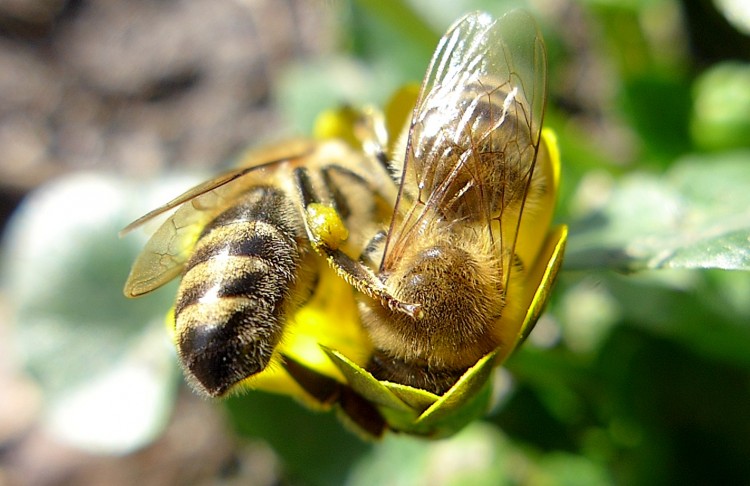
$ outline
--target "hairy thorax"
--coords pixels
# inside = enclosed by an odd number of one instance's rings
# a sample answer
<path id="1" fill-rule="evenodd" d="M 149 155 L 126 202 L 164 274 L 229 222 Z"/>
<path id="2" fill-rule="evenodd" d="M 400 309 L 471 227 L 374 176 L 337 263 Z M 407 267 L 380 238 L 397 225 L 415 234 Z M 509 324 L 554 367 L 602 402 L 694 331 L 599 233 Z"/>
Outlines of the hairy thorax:
<path id="1" fill-rule="evenodd" d="M 501 276 L 493 262 L 480 262 L 464 249 L 443 242 L 436 245 L 417 249 L 405 255 L 402 263 L 396 270 L 385 276 L 385 285 L 401 301 L 421 304 L 423 317 L 415 319 L 397 311 L 392 311 L 374 301 L 363 301 L 363 320 L 369 331 L 376 349 L 386 356 L 415 365 L 439 369 L 465 369 L 499 345 L 493 327 L 500 317 L 504 302 L 501 286 Z"/>

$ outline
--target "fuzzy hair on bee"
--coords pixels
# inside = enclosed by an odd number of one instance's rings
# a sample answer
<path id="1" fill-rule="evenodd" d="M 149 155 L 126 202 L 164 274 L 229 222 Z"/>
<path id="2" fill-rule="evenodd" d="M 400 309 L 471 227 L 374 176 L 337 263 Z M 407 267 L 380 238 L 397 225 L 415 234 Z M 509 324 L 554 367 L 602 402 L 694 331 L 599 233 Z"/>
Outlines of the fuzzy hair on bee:
<path id="1" fill-rule="evenodd" d="M 181 275 L 173 322 L 178 355 L 190 386 L 205 396 L 220 397 L 237 390 L 239 385 L 281 361 L 295 380 L 321 402 L 337 401 L 351 419 L 377 435 L 387 423 L 370 394 L 387 382 L 437 396 L 446 394 L 476 365 L 496 356 L 504 359 L 521 340 L 529 319 L 536 320 L 543 304 L 530 311 L 532 295 L 553 282 L 564 248 L 565 228 L 547 242 L 557 184 L 556 166 L 541 138 L 547 92 L 545 45 L 533 19 L 526 12 L 514 11 L 498 19 L 482 12 L 469 13 L 454 23 L 439 41 L 407 122 L 400 133 L 388 132 L 380 114 L 369 109 L 358 111 L 350 129 L 354 144 L 336 140 L 296 140 L 261 150 L 246 158 L 240 167 L 200 184 L 132 223 L 126 232 L 166 212 L 174 211 L 152 237 L 136 261 L 125 285 L 125 294 L 132 298 L 152 291 Z M 325 296 L 329 300 L 357 298 L 357 326 L 366 338 L 355 343 L 367 356 L 347 374 L 348 361 L 334 357 L 339 350 L 326 343 L 324 352 L 340 369 L 326 376 L 277 351 L 287 335 L 288 322 L 308 305 L 326 270 L 346 281 L 346 294 Z M 539 254 L 549 258 L 549 268 L 540 274 Z M 356 387 L 367 379 L 381 382 Z M 307 337 L 322 340 L 313 329 Z M 335 322 L 335 310 L 324 317 Z M 541 151 L 545 164 L 537 163 Z"/>
<path id="2" fill-rule="evenodd" d="M 361 262 L 377 262 L 372 283 L 366 279 L 353 283 L 362 291 L 361 306 L 362 321 L 376 347 L 368 368 L 375 378 L 443 394 L 479 359 L 496 349 L 513 345 L 517 323 L 523 321 L 523 311 L 515 297 L 523 294 L 525 263 L 534 259 L 538 243 L 521 248 L 519 236 L 529 224 L 550 224 L 536 218 L 534 208 L 548 190 L 544 174 L 536 168 L 546 93 L 546 54 L 541 37 L 529 14 L 516 11 L 497 20 L 482 12 L 472 13 L 457 21 L 441 39 L 428 69 L 405 135 L 400 140 L 391 169 L 401 183 L 386 237 L 370 245 Z M 405 312 L 399 302 L 418 307 L 419 313 Z"/>
<path id="3" fill-rule="evenodd" d="M 153 235 L 134 264 L 125 286 L 125 296 L 134 297 L 153 291 L 177 276 L 182 275 L 174 309 L 174 333 L 179 359 L 190 386 L 203 395 L 218 397 L 235 390 L 238 384 L 266 369 L 274 357 L 290 316 L 310 298 L 325 261 L 315 254 L 309 241 L 305 207 L 314 202 L 333 208 L 349 226 L 363 229 L 350 235 L 346 248 L 362 246 L 364 238 L 357 236 L 373 225 L 382 225 L 387 215 L 381 210 L 388 205 L 372 181 L 376 174 L 388 177 L 359 153 L 338 141 L 315 142 L 299 140 L 264 149 L 246 157 L 241 167 L 202 183 L 126 227 L 126 232 L 171 210 L 176 210 Z"/>

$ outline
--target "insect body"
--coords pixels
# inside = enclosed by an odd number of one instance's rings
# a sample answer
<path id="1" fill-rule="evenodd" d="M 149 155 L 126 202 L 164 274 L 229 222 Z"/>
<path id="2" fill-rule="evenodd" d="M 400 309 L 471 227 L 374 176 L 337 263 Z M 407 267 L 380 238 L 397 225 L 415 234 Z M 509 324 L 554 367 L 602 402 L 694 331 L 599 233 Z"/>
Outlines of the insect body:
<path id="1" fill-rule="evenodd" d="M 368 368 L 376 378 L 443 394 L 479 359 L 498 348 L 514 347 L 518 326 L 526 312 L 520 305 L 527 265 L 533 262 L 542 242 L 518 239 L 532 225 L 549 226 L 549 214 L 536 213 L 540 201 L 549 190 L 548 175 L 536 169 L 546 91 L 544 45 L 530 17 L 517 11 L 497 21 L 482 13 L 470 14 L 458 21 L 440 41 L 417 100 L 403 151 L 400 189 L 387 236 L 381 245 L 370 245 L 366 260 L 379 262 L 374 285 L 362 278 L 359 287 L 369 298 L 362 299 L 362 318 L 376 349 Z M 418 316 L 393 303 L 412 303 L 419 306 Z"/>
<path id="2" fill-rule="evenodd" d="M 210 396 L 222 396 L 244 379 L 266 369 L 283 334 L 287 318 L 311 295 L 322 261 L 313 252 L 307 240 L 304 206 L 312 201 L 335 209 L 345 222 L 364 230 L 383 219 L 380 208 L 388 206 L 367 177 L 379 168 L 369 166 L 365 158 L 342 143 L 297 141 L 276 149 L 268 149 L 246 162 L 248 166 L 230 172 L 198 186 L 133 223 L 125 232 L 173 208 L 178 208 L 153 236 L 135 263 L 125 286 L 126 296 L 135 297 L 156 289 L 179 274 L 183 274 L 175 305 L 175 338 L 179 357 L 189 382 L 197 391 Z M 359 232 L 352 232 L 347 244 L 357 246 Z"/>
<path id="3" fill-rule="evenodd" d="M 528 333 L 541 312 L 561 261 L 566 229 L 549 232 L 556 191 L 558 158 L 552 137 L 541 135 L 546 92 L 546 60 L 543 42 L 530 16 L 516 11 L 496 20 L 484 13 L 468 14 L 453 25 L 440 41 L 414 105 L 410 123 L 389 123 L 407 127 L 389 146 L 377 117 L 366 117 L 360 141 L 367 150 L 354 150 L 339 142 L 296 142 L 275 155 L 266 152 L 243 167 L 200 185 L 133 223 L 132 228 L 174 207 L 176 211 L 154 235 L 135 264 L 124 290 L 131 297 L 148 292 L 183 273 L 175 310 L 178 354 L 191 384 L 204 395 L 221 396 L 249 376 L 265 370 L 284 336 L 287 319 L 306 303 L 326 264 L 359 292 L 359 321 L 370 339 L 356 345 L 367 349 L 366 370 L 328 343 L 325 351 L 347 384 L 336 398 L 352 419 L 379 434 L 385 421 L 392 428 L 428 435 L 444 433 L 428 421 L 454 412 L 487 382 L 492 364 L 503 360 Z M 336 322 L 334 310 L 325 319 Z"/>

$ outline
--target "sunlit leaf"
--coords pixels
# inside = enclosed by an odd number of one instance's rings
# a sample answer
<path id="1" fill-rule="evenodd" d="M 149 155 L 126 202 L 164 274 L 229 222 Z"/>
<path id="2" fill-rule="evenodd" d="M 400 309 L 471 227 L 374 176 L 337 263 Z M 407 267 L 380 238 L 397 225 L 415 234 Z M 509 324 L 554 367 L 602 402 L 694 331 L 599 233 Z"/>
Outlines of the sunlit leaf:
<path id="1" fill-rule="evenodd" d="M 166 292 L 135 303 L 124 298 L 122 287 L 130 263 L 141 243 L 119 240 L 116 233 L 127 221 L 127 215 L 150 198 L 114 177 L 83 174 L 60 180 L 42 188 L 26 199 L 11 222 L 5 243 L 4 284 L 14 306 L 15 343 L 27 369 L 39 384 L 44 395 L 45 426 L 58 437 L 72 444 L 97 452 L 123 453 L 146 444 L 161 432 L 171 412 L 178 372 L 163 324 L 163 313 L 172 294 Z M 142 202 L 132 201 L 139 194 Z"/>
<path id="2" fill-rule="evenodd" d="M 686 157 L 662 177 L 643 174 L 635 174 L 618 181 L 610 190 L 602 204 L 571 225 L 571 235 L 566 266 L 572 269 L 605 267 L 623 270 L 635 270 L 649 268 L 716 268 L 738 270 L 750 269 L 750 193 L 750 151 Z"/>
<path id="3" fill-rule="evenodd" d="M 716 66 L 704 73 L 694 84 L 694 103 L 691 124 L 691 134 L 697 145 L 703 148 L 716 150 L 746 147 L 750 147 L 750 64 L 727 63 Z"/>

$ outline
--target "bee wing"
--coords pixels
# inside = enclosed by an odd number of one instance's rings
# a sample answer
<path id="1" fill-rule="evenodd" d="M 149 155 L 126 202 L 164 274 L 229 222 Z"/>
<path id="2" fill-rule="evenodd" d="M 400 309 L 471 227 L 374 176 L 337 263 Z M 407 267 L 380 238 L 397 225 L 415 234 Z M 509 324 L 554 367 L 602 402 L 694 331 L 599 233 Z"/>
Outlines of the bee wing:
<path id="1" fill-rule="evenodd" d="M 122 237 L 141 226 L 163 214 L 170 211 L 187 202 L 196 199 L 229 183 L 261 167 L 252 167 L 232 170 L 197 185 L 165 204 L 147 213 L 129 224 L 119 232 L 119 236 Z"/>
<path id="2" fill-rule="evenodd" d="M 292 145 L 284 152 L 278 150 L 265 152 L 263 156 L 253 156 L 247 157 L 243 167 L 231 170 L 194 187 L 162 206 L 151 211 L 127 226 L 120 232 L 121 236 L 165 213 L 175 210 L 151 237 L 134 263 L 125 285 L 124 292 L 127 297 L 136 297 L 152 291 L 167 283 L 180 274 L 201 231 L 218 213 L 230 203 L 236 195 L 248 187 L 249 182 L 245 177 L 268 178 L 263 170 L 303 156 L 312 149 L 310 145 L 301 141 Z"/>
<path id="3" fill-rule="evenodd" d="M 435 232 L 435 226 L 448 228 L 464 224 L 476 231 L 489 231 L 491 240 L 501 254 L 510 257 L 526 195 L 530 185 L 539 144 L 546 93 L 546 56 L 543 41 L 531 16 L 523 11 L 513 11 L 497 20 L 485 13 L 477 12 L 469 14 L 457 21 L 441 39 L 431 61 L 412 116 L 398 197 L 380 270 L 387 271 L 398 264 L 404 250 L 415 242 L 427 231 Z"/>

